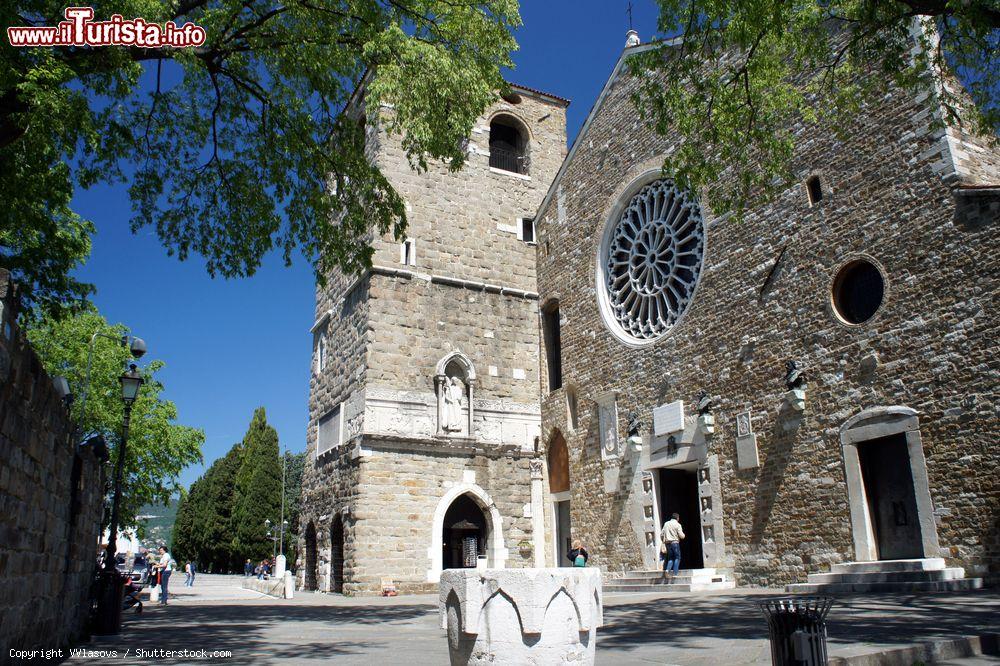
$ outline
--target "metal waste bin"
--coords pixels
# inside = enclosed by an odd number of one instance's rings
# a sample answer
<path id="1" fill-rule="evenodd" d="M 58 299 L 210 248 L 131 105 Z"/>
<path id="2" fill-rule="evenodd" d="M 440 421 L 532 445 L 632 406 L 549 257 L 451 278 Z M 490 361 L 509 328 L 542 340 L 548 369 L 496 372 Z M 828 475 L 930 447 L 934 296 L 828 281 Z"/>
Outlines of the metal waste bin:
<path id="1" fill-rule="evenodd" d="M 793 597 L 772 599 L 758 603 L 768 622 L 773 666 L 815 666 L 824 665 L 828 663 L 826 626 L 825 620 L 834 600 L 829 597 Z"/>

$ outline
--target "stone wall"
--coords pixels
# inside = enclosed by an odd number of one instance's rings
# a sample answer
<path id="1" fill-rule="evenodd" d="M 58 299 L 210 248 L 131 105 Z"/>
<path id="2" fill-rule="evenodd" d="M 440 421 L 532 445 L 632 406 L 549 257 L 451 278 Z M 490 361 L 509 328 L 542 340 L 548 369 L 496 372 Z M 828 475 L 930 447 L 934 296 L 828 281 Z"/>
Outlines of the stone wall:
<path id="1" fill-rule="evenodd" d="M 6 271 L 0 270 L 0 296 L 3 306 L 0 321 L 0 608 L 0 653 L 5 661 L 11 649 L 50 649 L 68 646 L 84 633 L 89 607 L 89 590 L 95 571 L 104 482 L 101 467 L 90 452 L 77 452 L 72 436 L 72 425 L 62 399 L 16 323 L 18 306 L 16 288 Z"/>
<path id="2" fill-rule="evenodd" d="M 532 554 L 519 548 L 521 541 L 532 541 L 531 515 L 525 508 L 531 503 L 529 457 L 515 452 L 505 454 L 414 447 L 412 442 L 384 440 L 373 443 L 362 459 L 357 509 L 352 513 L 352 559 L 358 564 L 348 577 L 347 592 L 366 594 L 379 592 L 382 577 L 392 580 L 400 593 L 431 592 L 437 591 L 437 577 L 429 580 L 434 548 L 440 553 L 441 545 L 432 536 L 436 513 L 445 511 L 450 503 L 446 498 L 458 491 L 471 491 L 490 522 L 489 547 L 498 546 L 498 527 L 503 539 L 502 565 L 509 567 L 532 566 Z M 490 520 L 491 508 L 502 518 L 499 526 Z M 476 495 L 480 491 L 486 494 L 488 500 Z M 490 554 L 490 565 L 498 564 Z"/>
<path id="3" fill-rule="evenodd" d="M 373 281 L 369 302 L 372 314 L 372 342 L 369 352 L 369 383 L 374 386 L 434 391 L 435 365 L 452 350 L 459 350 L 468 356 L 476 370 L 475 395 L 480 398 L 533 404 L 537 414 L 539 361 L 538 356 L 538 305 L 536 299 L 432 283 L 422 280 L 379 277 Z"/>
<path id="4" fill-rule="evenodd" d="M 605 222 L 634 179 L 658 168 L 672 144 L 640 122 L 629 98 L 636 86 L 624 73 L 609 89 L 539 216 L 539 298 L 560 300 L 563 384 L 575 387 L 579 397 L 579 428 L 569 428 L 564 389 L 543 396 L 543 442 L 559 430 L 569 444 L 572 490 L 572 530 L 589 546 L 593 563 L 613 572 L 645 565 L 629 508 L 638 502 L 633 461 L 606 463 L 599 454 L 596 396 L 618 390 L 619 437 L 625 434 L 624 414 L 635 408 L 649 433 L 652 407 L 682 399 L 690 416 L 700 389 L 713 397 L 717 428 L 707 450 L 717 455 L 721 479 L 721 522 L 730 560 L 742 585 L 774 585 L 803 580 L 806 574 L 855 557 L 839 431 L 847 420 L 868 408 L 899 405 L 917 409 L 941 555 L 973 575 L 1000 578 L 1000 466 L 996 387 L 1000 369 L 996 346 L 1000 321 L 992 305 L 1000 284 L 998 221 L 982 221 L 996 205 L 996 192 L 982 192 L 971 212 L 956 211 L 954 165 L 943 130 L 934 126 L 933 98 L 897 92 L 862 112 L 849 136 L 799 128 L 794 168 L 803 183 L 812 175 L 821 177 L 824 199 L 811 206 L 804 186 L 791 187 L 770 204 L 754 207 L 742 219 L 714 216 L 703 201 L 707 233 L 705 264 L 694 297 L 684 317 L 665 338 L 640 349 L 621 344 L 604 325 L 595 295 L 595 260 Z M 831 288 L 838 269 L 857 257 L 870 257 L 886 277 L 886 295 L 877 315 L 862 325 L 847 325 L 832 311 Z M 735 417 L 749 410 L 760 451 L 760 467 L 738 470 L 735 464 Z M 799 361 L 809 380 L 804 418 L 783 407 L 785 360 Z M 978 181 L 1000 182 L 994 160 L 978 155 L 974 170 Z M 606 471 L 617 464 L 623 473 L 617 488 L 606 491 Z M 971 215 L 977 224 L 960 223 Z"/>
<path id="5" fill-rule="evenodd" d="M 341 276 L 317 290 L 317 321 L 326 329 L 332 356 L 323 372 L 315 372 L 311 383 L 309 445 L 312 456 L 303 481 L 302 534 L 310 521 L 318 531 L 319 589 L 330 590 L 331 527 L 334 519 L 343 520 L 346 593 L 378 593 L 382 577 L 395 580 L 400 592 L 423 590 L 437 581 L 429 548 L 437 507 L 453 485 L 472 475 L 498 515 L 509 549 L 533 535 L 532 521 L 523 508 L 531 503 L 531 478 L 527 470 L 539 430 L 538 304 L 535 289 L 535 241 L 523 236 L 521 220 L 532 216 L 565 157 L 565 100 L 515 87 L 516 94 L 493 104 L 476 124 L 468 143 L 468 162 L 457 172 L 435 163 L 422 173 L 411 169 L 398 136 L 387 136 L 381 123 L 368 122 L 370 151 L 406 203 L 412 257 L 407 262 L 392 237 L 375 238 L 373 266 L 360 280 Z M 467 417 L 472 392 L 473 428 L 443 431 L 438 421 L 438 376 L 444 360 L 457 353 L 469 362 L 461 408 Z M 527 136 L 530 165 L 526 175 L 489 166 L 490 121 L 499 114 L 515 118 Z M 341 448 L 316 456 L 317 421 L 343 402 L 344 434 Z"/>

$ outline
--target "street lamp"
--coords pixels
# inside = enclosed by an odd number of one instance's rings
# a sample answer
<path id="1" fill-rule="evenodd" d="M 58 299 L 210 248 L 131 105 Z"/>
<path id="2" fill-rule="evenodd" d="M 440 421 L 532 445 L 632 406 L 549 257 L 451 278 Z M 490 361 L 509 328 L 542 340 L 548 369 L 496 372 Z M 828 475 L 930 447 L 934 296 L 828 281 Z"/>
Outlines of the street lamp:
<path id="1" fill-rule="evenodd" d="M 106 548 L 104 566 L 101 577 L 103 589 L 99 602 L 98 614 L 99 629 L 97 633 L 114 634 L 120 630 L 122 582 L 116 568 L 115 558 L 119 523 L 122 479 L 132 408 L 144 381 L 135 364 L 130 364 L 129 369 L 120 376 L 121 395 L 124 406 L 124 416 L 122 434 L 115 465 L 112 507 L 108 543 Z M 145 353 L 144 342 L 136 357 Z M 137 351 L 133 343 L 133 355 Z"/>
<path id="2" fill-rule="evenodd" d="M 267 538 L 272 541 L 272 563 L 276 562 L 278 537 L 274 535 L 274 530 L 272 530 L 272 522 L 267 518 L 264 523 L 267 530 L 266 537 Z"/>

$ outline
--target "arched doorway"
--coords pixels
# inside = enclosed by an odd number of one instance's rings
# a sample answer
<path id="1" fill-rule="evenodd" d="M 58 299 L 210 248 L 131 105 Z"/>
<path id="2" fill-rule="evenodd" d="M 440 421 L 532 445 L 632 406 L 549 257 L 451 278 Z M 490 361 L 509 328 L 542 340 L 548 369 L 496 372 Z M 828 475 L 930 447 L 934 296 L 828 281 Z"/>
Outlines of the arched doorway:
<path id="1" fill-rule="evenodd" d="M 307 526 L 305 532 L 305 566 L 303 578 L 303 590 L 314 591 L 317 589 L 317 539 L 316 530 L 314 525 L 311 521 Z"/>
<path id="2" fill-rule="evenodd" d="M 467 493 L 455 498 L 444 516 L 442 546 L 442 568 L 476 568 L 480 556 L 485 557 L 487 552 L 488 531 L 487 520 L 481 508 Z"/>
<path id="3" fill-rule="evenodd" d="M 547 460 L 549 487 L 555 536 L 554 543 L 555 566 L 569 566 L 568 554 L 571 548 L 571 524 L 569 459 L 566 441 L 560 430 L 556 430 L 551 437 L 547 449 Z"/>
<path id="4" fill-rule="evenodd" d="M 331 591 L 337 593 L 342 593 L 344 585 L 344 524 L 339 514 L 334 517 L 331 529 Z"/>

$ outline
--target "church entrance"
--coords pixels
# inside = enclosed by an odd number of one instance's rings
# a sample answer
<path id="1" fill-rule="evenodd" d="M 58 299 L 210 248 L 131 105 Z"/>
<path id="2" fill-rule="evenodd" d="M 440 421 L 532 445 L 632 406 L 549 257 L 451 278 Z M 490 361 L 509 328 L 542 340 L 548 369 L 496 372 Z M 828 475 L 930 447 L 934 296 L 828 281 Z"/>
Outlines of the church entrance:
<path id="1" fill-rule="evenodd" d="M 570 500 L 555 502 L 556 518 L 556 530 L 557 560 L 555 566 L 560 567 L 571 566 L 568 556 L 571 547 L 571 535 Z"/>
<path id="2" fill-rule="evenodd" d="M 314 524 L 311 521 L 307 526 L 305 532 L 305 567 L 303 579 L 303 589 L 314 592 L 317 588 L 317 537 Z"/>
<path id="3" fill-rule="evenodd" d="M 479 556 L 486 557 L 486 548 L 488 533 L 486 517 L 476 502 L 466 493 L 455 499 L 449 507 L 444 517 L 442 539 L 442 569 L 463 568 L 476 568 Z"/>
<path id="4" fill-rule="evenodd" d="M 905 434 L 899 434 L 859 443 L 857 448 L 870 523 L 876 549 L 876 559 L 883 560 L 919 558 L 924 556 L 922 539 L 909 454 Z"/>
<path id="5" fill-rule="evenodd" d="M 702 545 L 697 474 L 695 469 L 661 468 L 659 472 L 659 491 L 660 529 L 673 513 L 677 513 L 686 538 L 680 542 L 681 556 L 680 569 L 700 569 L 704 567 L 704 562 Z"/>
<path id="6" fill-rule="evenodd" d="M 338 514 L 334 519 L 331 529 L 331 591 L 337 593 L 342 593 L 344 585 L 344 526 L 341 518 Z"/>

